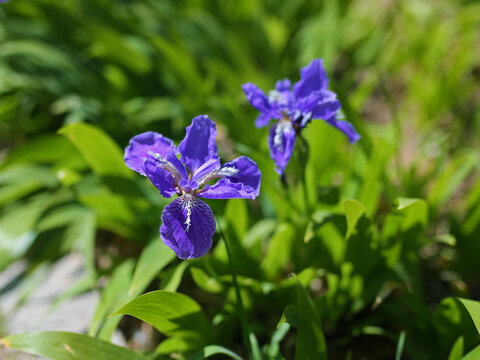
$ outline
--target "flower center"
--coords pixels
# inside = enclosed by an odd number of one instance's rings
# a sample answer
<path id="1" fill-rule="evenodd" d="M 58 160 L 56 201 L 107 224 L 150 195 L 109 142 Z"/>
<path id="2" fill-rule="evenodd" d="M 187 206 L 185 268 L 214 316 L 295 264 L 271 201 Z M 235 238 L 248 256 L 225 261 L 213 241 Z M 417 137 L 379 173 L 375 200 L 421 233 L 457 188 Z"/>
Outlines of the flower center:
<path id="1" fill-rule="evenodd" d="M 239 170 L 233 167 L 225 167 L 213 170 L 204 174 L 205 170 L 202 168 L 208 165 L 208 161 L 204 166 L 199 168 L 193 173 L 188 174 L 187 177 L 183 176 L 177 166 L 184 166 L 180 163 L 176 166 L 171 162 L 166 159 L 160 154 L 149 151 L 148 154 L 149 155 L 158 162 L 161 168 L 169 172 L 173 177 L 175 181 L 175 185 L 180 195 L 188 195 L 190 196 L 195 195 L 209 188 L 208 182 L 225 177 L 233 176 L 238 173 Z"/>

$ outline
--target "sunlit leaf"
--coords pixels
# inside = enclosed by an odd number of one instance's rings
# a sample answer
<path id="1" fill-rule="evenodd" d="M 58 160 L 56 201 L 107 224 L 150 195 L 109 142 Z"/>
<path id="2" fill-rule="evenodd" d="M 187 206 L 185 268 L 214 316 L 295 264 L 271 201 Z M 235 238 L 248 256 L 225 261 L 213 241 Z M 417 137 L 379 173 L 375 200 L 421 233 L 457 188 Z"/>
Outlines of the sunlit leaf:
<path id="1" fill-rule="evenodd" d="M 52 332 L 37 332 L 18 334 L 9 336 L 1 340 L 2 344 L 10 348 L 56 360 L 98 359 L 99 360 L 141 360 L 147 358 L 130 350 L 84 335 L 65 332 L 50 331 Z"/>
<path id="2" fill-rule="evenodd" d="M 306 290 L 297 279 L 297 333 L 295 357 L 296 360 L 318 360 L 327 359 L 327 351 L 319 314 Z"/>
<path id="3" fill-rule="evenodd" d="M 69 139 L 82 155 L 89 166 L 95 174 L 106 176 L 106 175 L 126 177 L 132 177 L 134 173 L 125 166 L 123 158 L 123 153 L 116 143 L 102 130 L 91 125 L 83 123 L 73 123 L 61 128 L 60 133 L 65 135 Z"/>

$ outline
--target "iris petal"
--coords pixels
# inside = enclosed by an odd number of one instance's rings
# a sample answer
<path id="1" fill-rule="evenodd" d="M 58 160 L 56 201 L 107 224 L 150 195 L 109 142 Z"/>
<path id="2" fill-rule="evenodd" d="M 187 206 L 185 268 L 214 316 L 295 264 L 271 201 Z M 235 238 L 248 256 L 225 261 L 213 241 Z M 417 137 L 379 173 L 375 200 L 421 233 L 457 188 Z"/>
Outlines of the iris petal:
<path id="1" fill-rule="evenodd" d="M 214 122 L 209 119 L 205 114 L 194 118 L 191 125 L 186 128 L 186 135 L 183 141 L 179 145 L 179 151 L 181 155 L 181 160 L 186 166 L 189 171 L 193 173 L 201 166 L 209 160 L 218 158 L 216 142 L 215 143 L 216 131 L 216 126 Z"/>
<path id="2" fill-rule="evenodd" d="M 217 183 L 216 183 L 197 195 L 205 198 L 218 199 L 243 198 L 254 199 L 259 195 L 261 178 L 261 174 L 256 163 L 245 155 L 232 161 L 225 163 L 223 167 L 217 172 L 223 176 Z"/>
<path id="3" fill-rule="evenodd" d="M 350 143 L 354 143 L 358 141 L 361 137 L 356 131 L 354 127 L 351 123 L 342 120 L 338 120 L 334 117 L 331 118 L 326 120 L 326 122 L 335 127 L 345 134 L 347 137 Z"/>
<path id="4" fill-rule="evenodd" d="M 160 228 L 161 238 L 165 244 L 171 248 L 179 258 L 184 259 L 198 258 L 206 254 L 212 245 L 212 239 L 216 226 L 212 211 L 209 206 L 199 199 L 192 195 L 186 194 L 176 199 L 163 209 L 162 218 L 163 223 Z"/>
<path id="5" fill-rule="evenodd" d="M 159 162 L 151 159 L 146 159 L 143 166 L 144 172 L 149 179 L 160 192 L 164 197 L 169 198 L 177 192 L 176 188 L 176 183 L 172 173 L 166 170 L 161 167 Z"/>
<path id="6" fill-rule="evenodd" d="M 284 170 L 288 163 L 293 152 L 296 136 L 295 130 L 289 121 L 279 121 L 271 126 L 268 140 L 270 151 L 270 157 L 274 160 L 276 167 L 275 171 L 279 174 L 283 174 Z"/>
<path id="7" fill-rule="evenodd" d="M 281 92 L 286 91 L 290 91 L 291 83 L 291 82 L 288 78 L 284 78 L 286 79 L 278 80 L 276 83 L 275 88 L 276 90 Z"/>
<path id="8" fill-rule="evenodd" d="M 188 174 L 185 168 L 185 167 L 180 160 L 176 157 L 177 152 L 175 147 L 172 147 L 167 154 L 166 159 L 169 163 L 173 165 L 175 169 L 178 173 L 178 176 L 176 176 L 177 181 L 181 181 L 183 179 L 188 179 Z"/>
<path id="9" fill-rule="evenodd" d="M 170 149 L 174 146 L 172 140 L 169 139 L 157 133 L 149 131 L 135 136 L 130 140 L 129 144 L 125 150 L 124 159 L 127 166 L 131 169 L 145 176 L 145 174 L 143 166 L 146 159 L 152 159 L 151 153 L 155 153 L 159 154 L 163 157 L 165 157 Z"/>
<path id="10" fill-rule="evenodd" d="M 301 69 L 301 78 L 298 82 L 294 84 L 293 89 L 294 94 L 297 99 L 307 96 L 315 91 L 322 90 L 327 90 L 328 86 L 328 79 L 325 71 L 323 65 L 323 59 L 315 59 L 310 62 L 307 66 Z"/>
<path id="11" fill-rule="evenodd" d="M 330 91 L 327 90 L 323 91 L 316 91 L 305 97 L 299 100 L 297 104 L 298 109 L 303 113 L 311 113 L 313 119 L 329 119 L 333 117 L 341 107 L 340 102 L 336 99 L 336 94 Z"/>

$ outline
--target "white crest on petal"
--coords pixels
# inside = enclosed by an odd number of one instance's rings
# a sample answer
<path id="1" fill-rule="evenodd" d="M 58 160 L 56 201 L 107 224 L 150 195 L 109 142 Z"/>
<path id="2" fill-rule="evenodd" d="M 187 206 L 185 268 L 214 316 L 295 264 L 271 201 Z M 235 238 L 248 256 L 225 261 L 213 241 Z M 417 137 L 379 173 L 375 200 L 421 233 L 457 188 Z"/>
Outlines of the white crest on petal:
<path id="1" fill-rule="evenodd" d="M 279 105 L 286 105 L 288 104 L 288 100 L 286 96 L 280 92 L 276 90 L 272 90 L 269 92 L 269 96 L 268 99 L 269 103 L 275 103 Z"/>
<path id="2" fill-rule="evenodd" d="M 187 226 L 184 232 L 188 232 L 190 228 L 191 224 L 191 219 L 192 209 L 195 205 L 197 198 L 190 194 L 184 194 L 183 197 L 182 205 L 187 211 L 187 218 L 184 224 L 188 225 Z"/>
<path id="3" fill-rule="evenodd" d="M 148 151 L 148 155 L 159 162 L 161 167 L 165 170 L 170 172 L 177 182 L 181 181 L 182 177 L 177 168 L 171 163 L 164 158 L 161 154 L 152 152 L 153 151 Z"/>
<path id="4" fill-rule="evenodd" d="M 294 130 L 293 129 L 293 128 L 290 122 L 291 121 L 279 121 L 275 130 L 275 133 L 273 141 L 275 147 L 281 151 L 283 150 L 283 138 L 284 134 Z"/>
<path id="5" fill-rule="evenodd" d="M 204 185 L 208 182 L 214 179 L 233 176 L 237 174 L 240 171 L 236 168 L 227 166 L 216 170 L 214 170 L 202 177 L 198 182 L 199 187 L 203 186 Z"/>
<path id="6" fill-rule="evenodd" d="M 224 177 L 225 176 L 231 176 L 235 175 L 240 171 L 236 168 L 232 167 L 224 167 L 216 171 L 218 176 Z"/>

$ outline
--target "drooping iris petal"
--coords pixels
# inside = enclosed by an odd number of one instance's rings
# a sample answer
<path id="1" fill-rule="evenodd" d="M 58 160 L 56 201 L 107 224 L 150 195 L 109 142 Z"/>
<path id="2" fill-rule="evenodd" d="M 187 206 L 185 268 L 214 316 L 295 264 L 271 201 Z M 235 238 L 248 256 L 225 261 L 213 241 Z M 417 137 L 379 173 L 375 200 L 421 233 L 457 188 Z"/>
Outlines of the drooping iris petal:
<path id="1" fill-rule="evenodd" d="M 131 169 L 145 176 L 146 175 L 143 168 L 144 163 L 146 159 L 152 159 L 152 156 L 148 153 L 155 153 L 159 154 L 163 157 L 165 157 L 170 149 L 174 146 L 173 141 L 157 133 L 149 131 L 135 136 L 130 140 L 129 144 L 125 150 L 124 159 L 127 166 Z"/>
<path id="2" fill-rule="evenodd" d="M 311 113 L 311 119 L 329 119 L 333 117 L 341 107 L 340 102 L 336 99 L 336 94 L 330 91 L 326 90 L 324 91 L 318 91 L 314 92 L 307 96 L 299 100 L 297 104 L 298 109 L 303 113 Z"/>
<path id="3" fill-rule="evenodd" d="M 361 137 L 356 131 L 354 127 L 351 123 L 341 120 L 337 120 L 334 115 L 332 118 L 326 120 L 326 122 L 335 127 L 344 133 L 347 137 L 350 143 L 354 143 L 358 141 Z"/>
<path id="4" fill-rule="evenodd" d="M 282 174 L 290 159 L 293 152 L 296 136 L 295 130 L 290 121 L 279 121 L 272 125 L 270 129 L 268 140 L 270 151 L 270 157 L 274 160 L 276 167 L 275 171 L 280 174 Z"/>
<path id="5" fill-rule="evenodd" d="M 271 113 L 260 113 L 255 120 L 255 125 L 257 128 L 261 128 L 267 126 L 272 118 L 270 114 Z"/>
<path id="6" fill-rule="evenodd" d="M 147 159 L 144 163 L 143 168 L 144 172 L 149 179 L 155 186 L 160 192 L 163 196 L 168 198 L 174 195 L 176 192 L 175 186 L 176 186 L 175 180 L 171 172 L 166 170 L 161 167 L 159 162 L 155 160 L 151 159 Z"/>
<path id="7" fill-rule="evenodd" d="M 246 156 L 242 156 L 234 160 L 226 163 L 225 163 L 218 172 L 218 174 L 223 177 L 216 183 L 197 195 L 205 198 L 218 199 L 242 198 L 255 199 L 259 194 L 260 188 L 261 174 L 256 163 Z"/>
<path id="8" fill-rule="evenodd" d="M 216 142 L 215 143 L 216 131 L 216 126 L 214 122 L 209 119 L 205 114 L 194 118 L 191 125 L 186 128 L 186 136 L 179 145 L 179 151 L 181 155 L 181 160 L 186 166 L 189 171 L 193 173 L 208 160 L 218 158 Z"/>
<path id="9" fill-rule="evenodd" d="M 255 126 L 258 128 L 266 126 L 269 122 L 272 117 L 270 116 L 271 108 L 268 98 L 264 92 L 255 85 L 251 83 L 242 84 L 242 88 L 248 100 L 252 106 L 260 112 L 260 113 L 255 122 Z"/>
<path id="10" fill-rule="evenodd" d="M 315 59 L 310 62 L 307 66 L 301 69 L 301 78 L 298 82 L 294 84 L 293 89 L 294 94 L 297 99 L 307 96 L 315 91 L 322 90 L 326 90 L 328 87 L 328 79 L 325 71 L 323 65 L 323 59 Z"/>
<path id="11" fill-rule="evenodd" d="M 163 223 L 160 228 L 161 238 L 165 244 L 171 248 L 179 258 L 184 259 L 198 258 L 206 254 L 212 245 L 212 239 L 216 226 L 212 211 L 209 206 L 199 199 L 192 195 L 186 194 L 177 198 L 170 204 L 163 209 L 162 218 Z"/>

